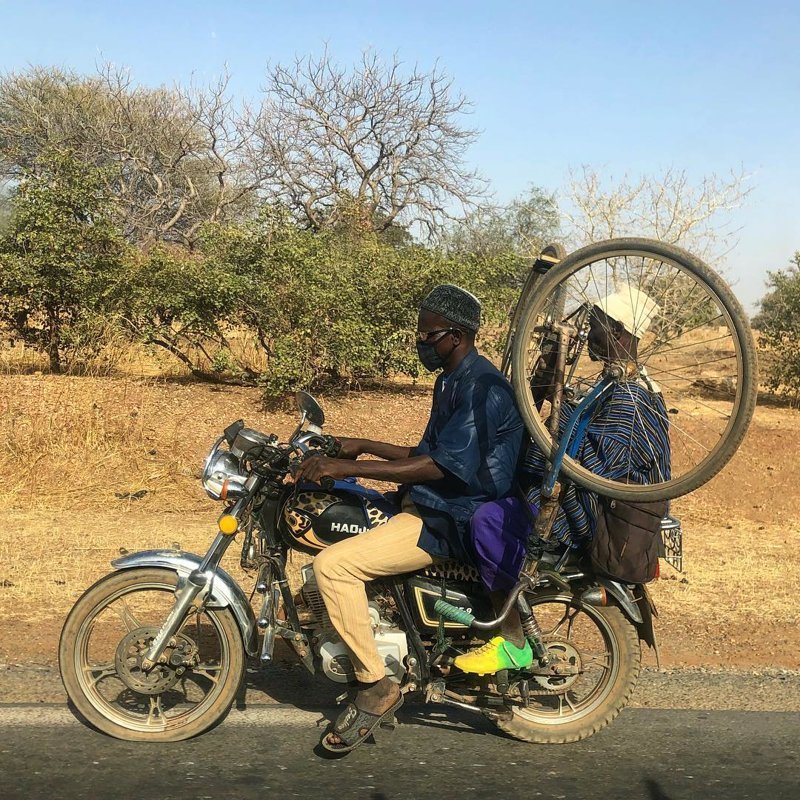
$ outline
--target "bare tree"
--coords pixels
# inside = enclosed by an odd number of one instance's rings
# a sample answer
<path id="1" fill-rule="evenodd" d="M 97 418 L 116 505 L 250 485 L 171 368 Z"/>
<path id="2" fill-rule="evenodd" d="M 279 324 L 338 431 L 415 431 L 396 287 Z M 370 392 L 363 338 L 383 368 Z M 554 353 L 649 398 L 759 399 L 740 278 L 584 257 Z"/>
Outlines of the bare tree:
<path id="1" fill-rule="evenodd" d="M 725 257 L 736 244 L 736 230 L 731 226 L 730 212 L 742 205 L 751 189 L 745 186 L 746 176 L 743 172 L 732 172 L 724 178 L 713 174 L 693 184 L 683 170 L 668 169 L 658 175 L 647 175 L 632 179 L 626 176 L 619 180 L 604 177 L 592 168 L 585 167 L 579 172 L 571 172 L 567 191 L 568 199 L 561 207 L 570 244 L 577 246 L 600 240 L 625 236 L 649 237 L 681 246 L 718 268 L 722 266 Z M 698 302 L 695 281 L 685 274 L 665 277 L 657 261 L 643 261 L 633 278 L 639 283 L 638 288 L 659 298 L 660 313 L 652 326 L 658 338 L 668 341 L 686 329 L 697 328 L 704 319 L 717 319 L 718 315 L 710 298 L 705 295 Z M 612 263 L 612 275 L 616 283 L 617 273 Z"/>
<path id="2" fill-rule="evenodd" d="M 51 68 L 35 68 L 23 74 L 10 73 L 0 78 L 0 161 L 4 174 L 13 178 L 36 170 L 37 158 L 48 150 L 70 150 L 86 163 L 103 168 L 122 213 L 122 226 L 128 239 L 145 247 L 161 239 L 192 246 L 204 221 L 220 221 L 245 211 L 255 198 L 255 191 L 264 184 L 267 171 L 253 157 L 252 132 L 247 126 L 248 116 L 236 110 L 227 92 L 228 75 L 206 89 L 194 86 L 149 88 L 133 84 L 128 72 L 106 65 L 88 77 Z"/>
<path id="3" fill-rule="evenodd" d="M 255 118 L 262 154 L 259 162 L 273 165 L 274 173 L 269 184 L 273 194 L 312 228 L 318 229 L 338 223 L 341 215 L 354 207 L 361 209 L 374 230 L 418 223 L 427 234 L 435 232 L 444 220 L 470 209 L 484 191 L 484 183 L 465 164 L 465 153 L 477 133 L 461 123 L 469 108 L 467 100 L 453 89 L 453 81 L 437 67 L 427 72 L 414 68 L 406 72 L 396 57 L 386 64 L 373 52 L 365 52 L 357 66 L 349 70 L 336 64 L 326 51 L 318 58 L 299 58 L 290 66 L 279 65 L 269 68 L 264 101 Z"/>
<path id="4" fill-rule="evenodd" d="M 450 226 L 441 238 L 441 243 L 447 251 L 461 253 L 469 253 L 485 256 L 509 255 L 529 260 L 536 257 L 545 245 L 559 238 L 559 211 L 554 194 L 532 184 L 526 194 L 519 196 L 506 205 L 485 205 Z"/>
<path id="5" fill-rule="evenodd" d="M 683 246 L 713 263 L 718 262 L 736 245 L 736 230 L 731 227 L 730 212 L 741 206 L 752 189 L 745 185 L 747 177 L 743 172 L 732 172 L 724 177 L 712 174 L 693 184 L 684 170 L 668 169 L 659 174 L 630 178 L 626 175 L 618 180 L 603 176 L 591 167 L 584 166 L 580 171 L 571 171 L 561 212 L 571 243 L 577 246 L 600 240 L 622 236 L 644 236 Z"/>

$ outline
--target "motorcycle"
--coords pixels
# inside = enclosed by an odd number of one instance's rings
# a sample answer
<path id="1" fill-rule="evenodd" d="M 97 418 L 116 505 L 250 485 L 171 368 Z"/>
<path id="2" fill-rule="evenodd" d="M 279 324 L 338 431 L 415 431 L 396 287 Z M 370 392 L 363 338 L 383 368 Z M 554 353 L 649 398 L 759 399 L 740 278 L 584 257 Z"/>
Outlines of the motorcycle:
<path id="1" fill-rule="evenodd" d="M 397 509 L 382 495 L 351 480 L 298 485 L 289 478 L 303 460 L 318 454 L 336 456 L 338 440 L 323 432 L 324 412 L 312 395 L 298 391 L 299 424 L 286 443 L 237 422 L 227 427 L 206 458 L 201 483 L 210 497 L 225 504 L 215 539 L 204 556 L 176 550 L 152 550 L 130 554 L 113 561 L 114 570 L 85 591 L 68 615 L 60 638 L 59 659 L 63 684 L 75 708 L 94 727 L 121 740 L 180 741 L 204 732 L 224 719 L 240 689 L 248 657 L 269 668 L 277 639 L 283 639 L 310 673 L 321 673 L 340 687 L 355 679 L 349 653 L 331 624 L 310 562 L 299 569 L 299 585 L 291 586 L 286 563 L 292 550 L 312 557 L 330 545 L 385 523 Z M 640 670 L 643 643 L 656 649 L 653 621 L 655 609 L 644 585 L 627 585 L 595 574 L 576 556 L 544 554 L 538 569 L 522 577 L 497 620 L 475 568 L 455 562 L 438 563 L 422 571 L 372 582 L 367 588 L 374 641 L 390 676 L 407 695 L 484 715 L 509 735 L 533 743 L 564 743 L 586 738 L 612 721 L 631 698 Z M 537 655 L 531 668 L 482 676 L 462 673 L 453 666 L 455 656 L 483 643 L 480 635 L 493 630 L 515 602 L 525 611 L 525 632 Z M 256 576 L 250 599 L 219 562 L 237 537 L 241 542 L 241 566 Z M 679 542 L 680 523 L 670 517 L 663 522 L 664 536 Z M 261 597 L 257 616 L 250 600 Z"/>

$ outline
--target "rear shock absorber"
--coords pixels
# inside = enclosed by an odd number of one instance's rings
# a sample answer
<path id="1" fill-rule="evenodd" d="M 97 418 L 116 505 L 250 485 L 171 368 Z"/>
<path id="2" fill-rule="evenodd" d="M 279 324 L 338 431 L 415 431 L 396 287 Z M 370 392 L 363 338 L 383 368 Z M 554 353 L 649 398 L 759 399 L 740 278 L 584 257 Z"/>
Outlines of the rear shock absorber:
<path id="1" fill-rule="evenodd" d="M 526 638 L 530 644 L 536 658 L 540 661 L 546 661 L 548 657 L 547 651 L 542 640 L 543 634 L 540 626 L 528 602 L 523 593 L 520 593 L 517 599 L 517 603 L 521 621 L 522 628 Z"/>

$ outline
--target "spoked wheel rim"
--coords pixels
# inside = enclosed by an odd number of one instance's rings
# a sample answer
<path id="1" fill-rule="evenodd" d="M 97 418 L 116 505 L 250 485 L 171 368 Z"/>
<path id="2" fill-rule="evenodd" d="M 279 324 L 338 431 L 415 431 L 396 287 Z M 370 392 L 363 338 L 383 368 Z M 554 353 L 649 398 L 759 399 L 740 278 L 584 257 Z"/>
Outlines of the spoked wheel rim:
<path id="1" fill-rule="evenodd" d="M 734 454 L 750 423 L 755 405 L 757 379 L 754 348 L 747 318 L 729 288 L 709 267 L 679 248 L 645 240 L 612 240 L 577 250 L 541 280 L 519 324 L 514 342 L 513 381 L 521 413 L 536 444 L 549 454 L 553 441 L 546 427 L 549 404 L 537 409 L 528 383 L 543 346 L 543 335 L 535 330 L 547 316 L 554 295 L 560 291 L 566 318 L 579 319 L 579 307 L 592 307 L 599 298 L 622 293 L 631 285 L 655 301 L 658 310 L 647 319 L 648 304 L 629 290 L 633 312 L 646 326 L 640 336 L 638 363 L 646 369 L 623 379 L 644 386 L 653 385 L 665 402 L 654 412 L 659 423 L 667 430 L 672 453 L 672 472 L 637 485 L 600 476 L 567 455 L 562 466 L 563 472 L 579 484 L 613 498 L 646 500 L 669 499 L 690 492 L 714 476 Z M 574 384 L 579 394 L 597 381 L 603 363 L 591 361 L 584 346 L 575 371 Z M 645 413 L 637 408 L 630 424 L 649 425 Z"/>
<path id="2" fill-rule="evenodd" d="M 560 676 L 537 674 L 528 675 L 530 706 L 514 706 L 514 713 L 528 722 L 546 726 L 566 725 L 577 722 L 590 715 L 606 702 L 613 691 L 621 668 L 621 644 L 613 627 L 602 613 L 594 607 L 580 604 L 569 595 L 551 597 L 531 604 L 543 632 L 543 640 L 548 652 L 557 656 Z"/>
<path id="3" fill-rule="evenodd" d="M 151 581 L 118 589 L 98 603 L 85 618 L 77 632 L 74 651 L 74 669 L 78 684 L 86 700 L 106 719 L 122 728 L 139 733 L 156 733 L 190 725 L 204 715 L 224 691 L 230 666 L 232 644 L 214 612 L 191 610 L 174 641 L 176 645 L 167 650 L 168 655 L 179 650 L 186 656 L 192 655 L 193 647 L 199 650 L 191 666 L 176 674 L 181 665 L 161 665 L 159 674 L 137 672 L 135 664 L 142 656 L 174 600 L 175 584 Z M 145 620 L 141 612 L 142 604 L 135 606 L 133 596 L 146 594 L 157 597 L 158 619 Z M 119 618 L 121 634 L 115 645 L 109 629 L 111 614 Z M 211 655 L 209 636 L 213 632 L 216 638 L 216 645 Z M 121 641 L 128 645 L 123 652 L 119 649 Z M 99 634 L 99 643 L 91 639 L 94 633 Z M 126 659 L 131 671 L 126 673 Z M 113 648 L 113 656 L 105 657 Z"/>

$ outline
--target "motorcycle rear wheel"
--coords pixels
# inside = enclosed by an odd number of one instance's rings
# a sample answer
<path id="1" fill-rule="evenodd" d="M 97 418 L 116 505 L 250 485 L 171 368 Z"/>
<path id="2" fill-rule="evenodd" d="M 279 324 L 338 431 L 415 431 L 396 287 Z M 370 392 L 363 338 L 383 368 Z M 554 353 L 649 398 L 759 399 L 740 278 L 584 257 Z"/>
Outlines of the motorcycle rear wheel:
<path id="1" fill-rule="evenodd" d="M 532 743 L 557 744 L 579 741 L 595 733 L 610 723 L 626 705 L 636 685 L 641 667 L 641 645 L 636 629 L 629 619 L 615 606 L 600 608 L 582 604 L 569 594 L 548 594 L 528 597 L 530 604 L 542 628 L 546 646 L 563 655 L 565 664 L 573 663 L 583 671 L 575 678 L 555 679 L 530 679 L 531 701 L 528 707 L 512 706 L 509 716 L 497 718 L 495 722 L 499 728 L 515 738 Z M 602 639 L 604 664 L 595 663 L 602 671 L 598 685 L 581 700 L 574 689 L 585 677 L 592 660 L 599 658 L 597 654 L 593 656 L 573 636 L 579 616 L 589 621 L 579 623 L 586 627 L 585 641 Z"/>
<path id="2" fill-rule="evenodd" d="M 94 727 L 116 738 L 131 741 L 173 742 L 191 738 L 219 723 L 228 713 L 239 689 L 245 668 L 245 656 L 240 632 L 232 612 L 226 608 L 204 610 L 201 615 L 191 612 L 175 640 L 188 647 L 197 644 L 199 663 L 176 678 L 167 665 L 161 667 L 163 678 L 125 667 L 125 658 L 135 651 L 140 655 L 172 604 L 178 576 L 169 569 L 139 568 L 111 573 L 89 588 L 70 611 L 62 630 L 59 647 L 59 663 L 62 680 L 68 696 L 81 716 Z M 203 659 L 203 647 L 214 652 L 207 664 Z M 189 694 L 202 697 L 193 706 Z M 201 696 L 205 686 L 209 687 L 207 695 Z"/>

